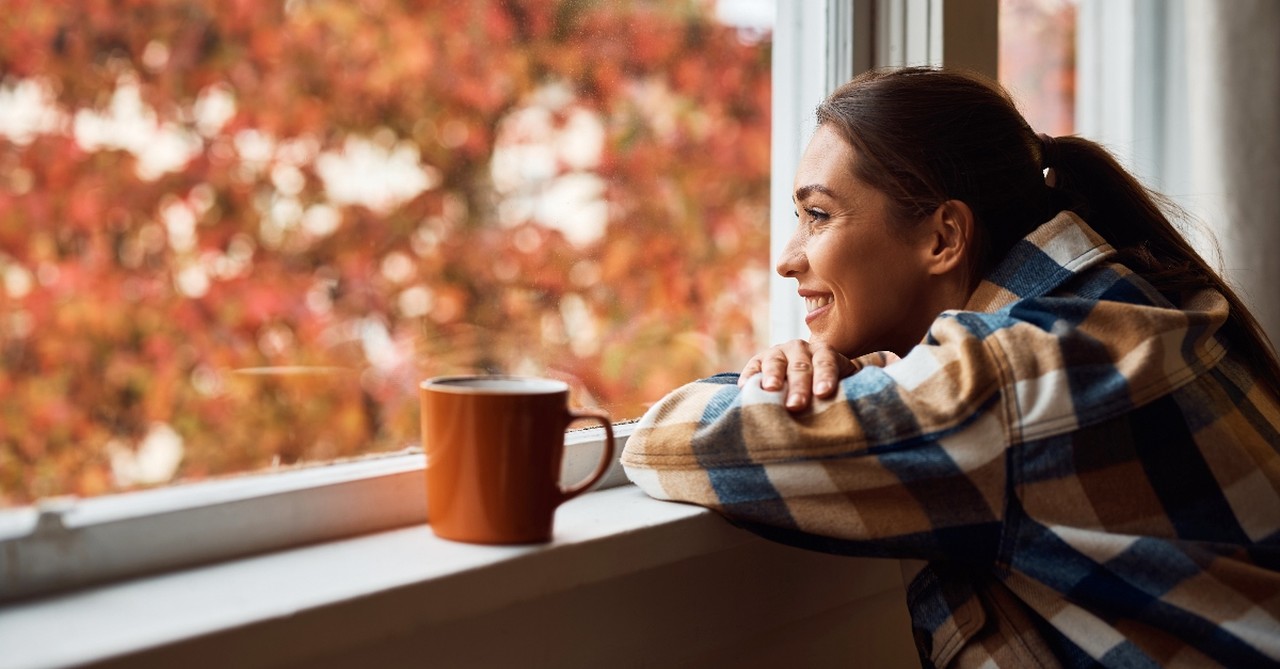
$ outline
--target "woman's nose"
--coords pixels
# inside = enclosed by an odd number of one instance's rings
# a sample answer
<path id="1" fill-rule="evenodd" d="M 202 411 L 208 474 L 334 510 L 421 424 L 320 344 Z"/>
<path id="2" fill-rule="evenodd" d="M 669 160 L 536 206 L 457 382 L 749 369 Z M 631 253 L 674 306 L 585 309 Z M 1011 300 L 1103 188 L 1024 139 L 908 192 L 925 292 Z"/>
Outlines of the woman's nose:
<path id="1" fill-rule="evenodd" d="M 807 267 L 807 260 L 798 239 L 798 234 L 793 234 L 784 248 L 775 269 L 778 274 L 786 278 L 793 278 L 804 272 Z"/>

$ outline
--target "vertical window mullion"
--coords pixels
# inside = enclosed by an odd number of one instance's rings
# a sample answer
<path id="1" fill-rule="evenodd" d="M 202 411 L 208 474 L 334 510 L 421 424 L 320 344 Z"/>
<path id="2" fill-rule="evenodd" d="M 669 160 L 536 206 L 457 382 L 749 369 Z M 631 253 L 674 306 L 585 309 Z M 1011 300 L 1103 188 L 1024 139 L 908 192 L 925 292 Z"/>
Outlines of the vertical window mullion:
<path id="1" fill-rule="evenodd" d="M 801 154 L 814 128 L 813 110 L 830 91 L 853 76 L 855 60 L 855 17 L 869 15 L 868 11 L 859 11 L 865 3 L 854 0 L 779 0 L 774 37 L 773 65 L 771 214 L 770 233 L 771 266 L 778 261 L 795 225 L 792 197 L 793 177 Z M 803 322 L 803 302 L 797 297 L 794 281 L 771 274 L 768 342 L 773 343 L 808 337 Z"/>

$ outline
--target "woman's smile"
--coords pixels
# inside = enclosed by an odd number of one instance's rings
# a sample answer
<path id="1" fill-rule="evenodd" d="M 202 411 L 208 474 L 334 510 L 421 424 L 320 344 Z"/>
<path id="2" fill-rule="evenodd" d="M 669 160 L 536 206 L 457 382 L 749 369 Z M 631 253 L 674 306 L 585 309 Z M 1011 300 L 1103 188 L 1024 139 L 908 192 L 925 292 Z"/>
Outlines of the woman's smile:
<path id="1" fill-rule="evenodd" d="M 801 295 L 805 302 L 807 314 L 806 321 L 815 316 L 833 303 L 833 295 Z"/>

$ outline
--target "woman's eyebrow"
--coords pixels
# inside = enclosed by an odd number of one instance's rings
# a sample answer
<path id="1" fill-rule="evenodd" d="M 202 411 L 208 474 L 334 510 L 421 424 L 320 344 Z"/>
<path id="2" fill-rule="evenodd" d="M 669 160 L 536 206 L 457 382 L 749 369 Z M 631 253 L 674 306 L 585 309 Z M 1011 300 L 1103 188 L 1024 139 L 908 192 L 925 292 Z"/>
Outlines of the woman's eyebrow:
<path id="1" fill-rule="evenodd" d="M 821 193 L 830 197 L 836 197 L 834 192 L 825 186 L 820 184 L 809 184 L 796 189 L 794 197 L 796 201 L 803 199 L 812 193 L 816 192 Z"/>

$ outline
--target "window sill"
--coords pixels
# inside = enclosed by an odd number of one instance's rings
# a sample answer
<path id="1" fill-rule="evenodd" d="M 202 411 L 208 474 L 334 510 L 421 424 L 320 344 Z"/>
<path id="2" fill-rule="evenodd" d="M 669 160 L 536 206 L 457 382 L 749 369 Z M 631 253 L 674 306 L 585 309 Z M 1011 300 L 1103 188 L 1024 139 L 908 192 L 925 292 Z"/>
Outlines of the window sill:
<path id="1" fill-rule="evenodd" d="M 658 652 L 692 661 L 713 657 L 714 645 L 733 646 L 766 623 L 776 630 L 792 621 L 826 620 L 832 634 L 866 660 L 872 643 L 904 666 L 914 663 L 902 611 L 885 616 L 885 603 L 902 600 L 896 562 L 831 557 L 771 544 L 735 528 L 705 509 L 651 500 L 631 485 L 588 494 L 564 504 L 557 512 L 554 542 L 542 545 L 498 547 L 461 544 L 435 538 L 426 523 L 79 590 L 0 606 L 0 665 L 7 667 L 61 666 L 91 663 L 160 666 L 277 666 L 319 662 L 333 666 L 376 658 L 385 667 L 445 652 L 453 639 L 459 658 L 520 658 L 525 667 L 588 664 L 607 658 L 613 666 L 652 665 Z M 595 621 L 643 614 L 642 629 L 605 620 L 613 635 L 586 634 Z M 861 649 L 833 625 L 866 618 L 858 627 L 867 638 Z M 600 584 L 637 577 L 634 590 L 600 590 Z M 457 640 L 460 630 L 491 643 L 474 645 Z M 724 597 L 723 610 L 699 613 L 715 597 Z M 579 617 L 579 622 L 555 623 L 556 611 Z M 541 648 L 517 648 L 521 636 L 532 637 Z M 504 611 L 511 611 L 516 623 L 492 624 Z M 790 635 L 813 635 L 814 625 L 807 622 Z M 873 607 L 863 615 L 847 608 L 859 601 Z M 549 615 L 545 637 L 537 631 L 542 611 Z M 887 633 L 866 621 L 894 621 Z M 435 650 L 421 648 L 432 637 Z M 664 634 L 661 626 L 680 626 Z"/>
<path id="2" fill-rule="evenodd" d="M 86 499 L 54 498 L 30 507 L 0 511 L 0 602 L 80 588 L 105 582 L 201 564 L 211 564 L 252 555 L 421 524 L 427 516 L 423 454 L 419 452 L 369 457 L 350 462 L 314 465 L 281 472 L 266 472 Z M 581 481 L 598 465 L 604 430 L 596 428 L 568 433 L 561 478 L 566 484 Z M 616 458 L 611 469 L 597 485 L 597 490 L 628 483 Z M 619 454 L 635 425 L 619 424 L 614 427 Z"/>

